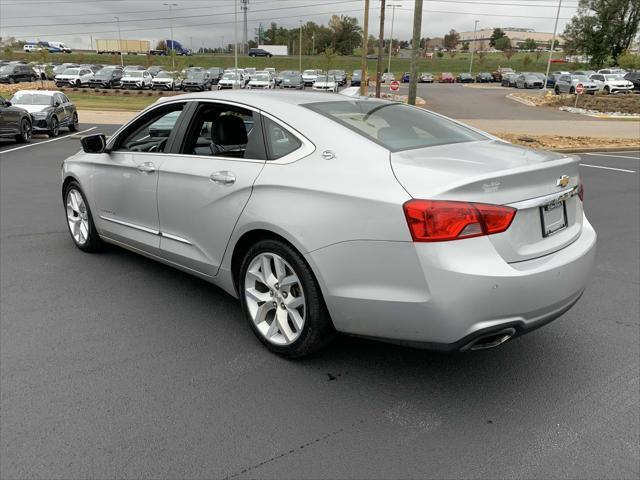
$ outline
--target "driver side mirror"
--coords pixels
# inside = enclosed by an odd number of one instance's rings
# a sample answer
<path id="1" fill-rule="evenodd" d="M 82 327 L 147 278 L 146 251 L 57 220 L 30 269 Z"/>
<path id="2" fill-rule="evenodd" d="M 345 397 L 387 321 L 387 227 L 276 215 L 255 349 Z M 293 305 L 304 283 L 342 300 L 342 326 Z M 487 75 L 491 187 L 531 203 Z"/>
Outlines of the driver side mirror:
<path id="1" fill-rule="evenodd" d="M 93 135 L 88 135 L 81 138 L 81 142 L 84 153 L 90 153 L 95 154 L 100 153 L 104 153 L 106 148 L 106 138 L 104 134 L 91 134 Z"/>
<path id="2" fill-rule="evenodd" d="M 54 106 L 57 107 L 59 107 L 61 104 L 61 102 L 57 100 L 54 102 Z"/>
<path id="3" fill-rule="evenodd" d="M 8 107 L 12 106 L 12 103 L 9 101 L 4 101 L 3 104 L 3 106 Z"/>

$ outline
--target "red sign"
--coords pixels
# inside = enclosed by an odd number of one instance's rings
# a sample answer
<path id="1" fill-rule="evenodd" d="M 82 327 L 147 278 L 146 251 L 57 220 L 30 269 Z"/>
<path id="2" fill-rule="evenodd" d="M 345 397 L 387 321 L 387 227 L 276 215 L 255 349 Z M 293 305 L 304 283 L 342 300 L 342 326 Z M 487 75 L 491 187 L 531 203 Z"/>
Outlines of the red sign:
<path id="1" fill-rule="evenodd" d="M 400 87 L 400 83 L 399 82 L 394 80 L 395 81 L 390 82 L 390 90 L 394 92 L 398 91 Z"/>
<path id="2" fill-rule="evenodd" d="M 580 83 L 576 85 L 575 90 L 576 94 L 579 95 L 583 94 L 584 92 L 584 85 Z"/>

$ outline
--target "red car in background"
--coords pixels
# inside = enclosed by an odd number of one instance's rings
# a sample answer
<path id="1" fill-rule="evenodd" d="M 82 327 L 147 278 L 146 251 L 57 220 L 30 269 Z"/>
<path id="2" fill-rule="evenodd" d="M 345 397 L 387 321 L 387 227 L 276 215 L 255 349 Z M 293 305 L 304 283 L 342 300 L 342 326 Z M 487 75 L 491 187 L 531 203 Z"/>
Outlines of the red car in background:
<path id="1" fill-rule="evenodd" d="M 455 83 L 455 79 L 454 75 L 450 72 L 442 72 L 439 78 L 439 83 Z"/>

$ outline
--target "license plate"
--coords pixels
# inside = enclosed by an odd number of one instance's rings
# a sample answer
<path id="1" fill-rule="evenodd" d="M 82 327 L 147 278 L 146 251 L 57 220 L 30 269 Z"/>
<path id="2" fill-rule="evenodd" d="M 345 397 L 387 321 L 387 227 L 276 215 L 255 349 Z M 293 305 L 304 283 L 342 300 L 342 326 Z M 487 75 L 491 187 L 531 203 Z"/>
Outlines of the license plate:
<path id="1" fill-rule="evenodd" d="M 543 237 L 547 237 L 564 229 L 567 227 L 567 217 L 565 201 L 557 201 L 540 207 L 540 211 L 542 224 Z"/>

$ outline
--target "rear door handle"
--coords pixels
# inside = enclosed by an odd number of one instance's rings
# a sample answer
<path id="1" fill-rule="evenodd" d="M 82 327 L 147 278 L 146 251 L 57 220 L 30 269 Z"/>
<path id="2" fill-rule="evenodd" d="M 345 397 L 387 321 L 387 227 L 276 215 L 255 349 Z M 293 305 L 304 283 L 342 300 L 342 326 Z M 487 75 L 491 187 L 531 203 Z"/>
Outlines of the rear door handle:
<path id="1" fill-rule="evenodd" d="M 137 168 L 139 172 L 149 174 L 153 173 L 157 170 L 156 169 L 155 165 L 151 162 L 145 162 L 143 163 L 138 165 Z"/>
<path id="2" fill-rule="evenodd" d="M 212 182 L 219 184 L 226 185 L 230 185 L 235 184 L 236 178 L 234 173 L 229 171 L 219 171 L 211 174 L 209 178 Z"/>

